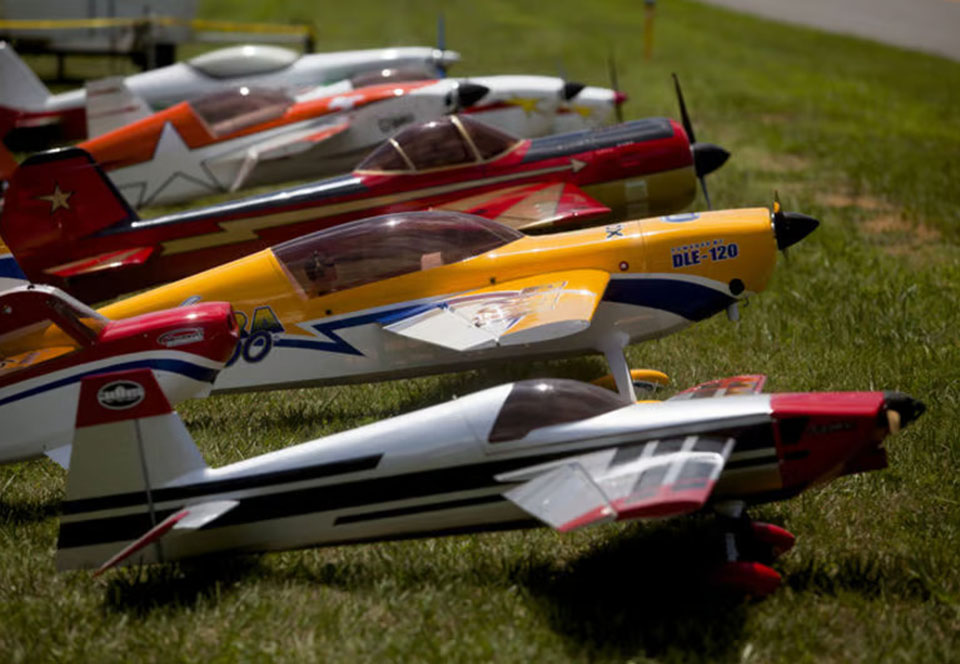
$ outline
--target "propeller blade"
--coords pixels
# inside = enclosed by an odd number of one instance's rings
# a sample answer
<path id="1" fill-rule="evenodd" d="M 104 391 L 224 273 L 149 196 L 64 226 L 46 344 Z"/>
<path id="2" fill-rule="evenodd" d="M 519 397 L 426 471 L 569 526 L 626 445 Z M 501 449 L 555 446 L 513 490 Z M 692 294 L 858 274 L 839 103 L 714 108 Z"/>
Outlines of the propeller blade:
<path id="1" fill-rule="evenodd" d="M 705 178 L 704 176 L 698 176 L 701 187 L 706 203 L 707 209 L 712 211 L 712 205 L 710 197 L 708 191 Z"/>
<path id="2" fill-rule="evenodd" d="M 440 53 L 439 63 L 436 66 L 440 73 L 440 78 L 445 78 L 447 75 L 447 65 L 445 61 L 446 46 L 445 23 L 445 18 L 443 13 L 439 13 L 437 21 L 437 49 Z"/>
<path id="3" fill-rule="evenodd" d="M 678 77 L 675 73 L 672 74 L 681 114 L 682 124 L 687 135 L 689 141 L 691 145 L 696 142 L 693 127 L 688 114 L 681 88 Z"/>
<path id="4" fill-rule="evenodd" d="M 624 117 L 622 107 L 623 102 L 626 101 L 626 95 L 620 92 L 618 73 L 615 60 L 612 51 L 608 55 L 608 71 L 611 87 L 615 92 L 614 106 L 615 114 L 618 123 L 624 123 Z"/>

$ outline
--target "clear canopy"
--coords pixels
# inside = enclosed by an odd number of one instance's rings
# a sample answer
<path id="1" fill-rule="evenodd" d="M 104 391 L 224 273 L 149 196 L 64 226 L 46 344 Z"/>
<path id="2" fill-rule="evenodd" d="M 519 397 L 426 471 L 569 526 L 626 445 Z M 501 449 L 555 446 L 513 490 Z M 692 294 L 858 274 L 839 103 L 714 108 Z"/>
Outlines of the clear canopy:
<path id="1" fill-rule="evenodd" d="M 188 65 L 208 76 L 216 78 L 225 78 L 266 73 L 288 67 L 300 57 L 297 53 L 289 49 L 276 46 L 250 44 L 224 48 L 201 54 L 187 61 Z"/>
<path id="2" fill-rule="evenodd" d="M 616 393 L 594 385 L 567 379 L 543 379 L 516 382 L 504 403 L 488 437 L 490 444 L 521 439 L 534 429 L 577 421 L 597 416 L 628 405 Z"/>
<path id="3" fill-rule="evenodd" d="M 483 161 L 503 153 L 515 146 L 521 140 L 467 116 L 449 116 L 417 125 L 409 126 L 401 130 L 367 157 L 356 169 L 367 171 L 421 171 L 435 168 L 455 166 Z"/>
<path id="4" fill-rule="evenodd" d="M 453 212 L 415 212 L 392 214 L 361 220 L 304 236 L 272 247 L 276 258 L 310 298 L 409 273 L 431 269 L 476 256 L 521 238 L 522 234 L 501 224 L 481 217 Z"/>
<path id="5" fill-rule="evenodd" d="M 278 89 L 242 86 L 234 89 L 217 91 L 190 102 L 195 112 L 206 124 L 214 136 L 223 136 L 283 116 L 289 107 L 294 104 L 294 99 L 285 92 Z"/>

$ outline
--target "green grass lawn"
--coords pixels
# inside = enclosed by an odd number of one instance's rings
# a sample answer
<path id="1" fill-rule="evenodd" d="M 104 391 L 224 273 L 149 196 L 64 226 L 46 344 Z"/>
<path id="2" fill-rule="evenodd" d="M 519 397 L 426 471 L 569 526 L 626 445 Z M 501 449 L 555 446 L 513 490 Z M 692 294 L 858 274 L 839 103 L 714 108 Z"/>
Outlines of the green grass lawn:
<path id="1" fill-rule="evenodd" d="M 733 159 L 709 180 L 716 207 L 767 205 L 777 189 L 786 207 L 820 217 L 823 226 L 782 261 L 770 289 L 745 307 L 739 325 L 717 317 L 675 336 L 630 349 L 633 366 L 664 369 L 677 387 L 733 373 L 764 372 L 774 390 L 901 389 L 925 400 L 930 410 L 917 424 L 890 442 L 890 469 L 841 481 L 753 513 L 797 533 L 798 546 L 775 565 L 785 578 L 783 590 L 760 602 L 718 597 L 694 579 L 702 561 L 700 533 L 707 520 L 603 527 L 563 536 L 544 530 L 314 550 L 108 574 L 94 581 L 87 573 L 56 574 L 53 559 L 64 473 L 46 460 L 0 468 L 0 659 L 7 661 L 395 661 L 610 661 L 679 660 L 923 662 L 960 660 L 960 417 L 960 247 L 960 63 L 753 19 L 683 0 L 659 3 L 654 60 L 643 62 L 643 3 L 632 1 L 513 3 L 502 1 L 444 3 L 449 44 L 465 57 L 455 73 L 556 73 L 560 60 L 571 79 L 605 84 L 607 52 L 615 52 L 629 117 L 677 114 L 668 74 L 679 73 L 699 138 L 723 144 Z M 600 359 L 586 358 L 384 384 L 209 398 L 179 409 L 211 463 L 221 464 L 421 407 L 510 379 L 544 375 L 591 378 L 606 371 Z M 322 50 L 432 42 L 439 3 L 205 0 L 201 13 L 208 18 L 314 21 Z"/>

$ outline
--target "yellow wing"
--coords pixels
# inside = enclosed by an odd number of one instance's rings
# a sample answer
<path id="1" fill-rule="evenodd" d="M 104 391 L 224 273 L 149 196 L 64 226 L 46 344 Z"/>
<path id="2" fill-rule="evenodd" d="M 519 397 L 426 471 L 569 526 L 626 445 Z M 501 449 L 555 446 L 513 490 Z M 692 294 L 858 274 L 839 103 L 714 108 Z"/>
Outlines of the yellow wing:
<path id="1" fill-rule="evenodd" d="M 411 338 L 460 351 L 472 350 L 498 345 L 511 345 L 541 342 L 577 333 L 587 328 L 609 281 L 609 275 L 606 271 L 584 269 L 536 275 L 498 284 L 458 295 L 385 326 L 387 330 Z"/>

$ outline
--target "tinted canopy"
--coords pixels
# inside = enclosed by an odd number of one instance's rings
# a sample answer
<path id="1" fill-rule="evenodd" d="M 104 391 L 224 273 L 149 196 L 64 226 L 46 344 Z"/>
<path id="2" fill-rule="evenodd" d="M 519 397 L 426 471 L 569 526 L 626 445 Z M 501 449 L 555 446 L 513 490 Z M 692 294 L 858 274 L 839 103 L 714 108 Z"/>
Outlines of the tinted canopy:
<path id="1" fill-rule="evenodd" d="M 411 172 L 474 163 L 492 158 L 514 147 L 520 139 L 465 116 L 448 116 L 421 124 L 409 126 L 401 130 L 372 153 L 358 166 L 356 170 Z"/>
<path id="2" fill-rule="evenodd" d="M 273 254 L 310 298 L 409 273 L 435 268 L 476 256 L 523 237 L 521 233 L 496 222 L 472 215 L 452 212 L 417 212 L 386 215 L 358 221 L 304 236 L 273 247 Z"/>
<path id="3" fill-rule="evenodd" d="M 521 439 L 534 429 L 577 421 L 597 416 L 628 405 L 615 393 L 600 387 L 573 380 L 563 379 L 542 379 L 517 382 L 506 399 L 488 437 L 490 444 Z"/>
<path id="4" fill-rule="evenodd" d="M 245 128 L 281 117 L 295 101 L 282 90 L 276 89 L 242 86 L 231 90 L 221 90 L 202 97 L 192 102 L 191 105 L 197 115 L 206 123 L 212 134 L 221 136 L 241 130 Z"/>

